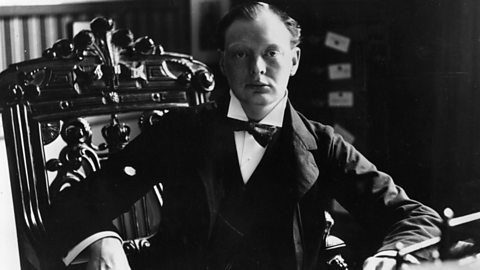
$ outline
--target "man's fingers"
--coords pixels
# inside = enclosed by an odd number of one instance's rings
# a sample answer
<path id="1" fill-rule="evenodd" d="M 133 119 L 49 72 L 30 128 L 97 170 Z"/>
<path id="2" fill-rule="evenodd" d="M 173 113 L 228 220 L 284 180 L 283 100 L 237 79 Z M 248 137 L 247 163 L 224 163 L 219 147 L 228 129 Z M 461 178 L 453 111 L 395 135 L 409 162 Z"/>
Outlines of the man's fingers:
<path id="1" fill-rule="evenodd" d="M 370 257 L 364 262 L 363 269 L 364 270 L 394 270 L 396 266 L 396 260 L 392 258 L 376 257 Z"/>

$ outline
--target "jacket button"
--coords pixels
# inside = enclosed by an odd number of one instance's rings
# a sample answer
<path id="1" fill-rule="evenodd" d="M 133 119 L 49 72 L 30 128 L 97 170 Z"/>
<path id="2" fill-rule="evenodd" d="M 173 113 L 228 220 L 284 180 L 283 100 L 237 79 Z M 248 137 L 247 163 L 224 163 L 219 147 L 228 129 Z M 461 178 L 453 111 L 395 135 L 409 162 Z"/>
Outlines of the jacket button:
<path id="1" fill-rule="evenodd" d="M 129 176 L 135 176 L 136 174 L 136 169 L 130 166 L 125 166 L 124 169 L 124 173 Z"/>

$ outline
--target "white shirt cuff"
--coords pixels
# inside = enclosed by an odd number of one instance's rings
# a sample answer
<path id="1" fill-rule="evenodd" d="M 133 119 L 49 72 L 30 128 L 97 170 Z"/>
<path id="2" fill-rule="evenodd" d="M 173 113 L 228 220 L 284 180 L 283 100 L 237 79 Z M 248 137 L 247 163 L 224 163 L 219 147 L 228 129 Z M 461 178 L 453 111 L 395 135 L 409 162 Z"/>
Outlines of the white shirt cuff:
<path id="1" fill-rule="evenodd" d="M 397 251 L 395 250 L 385 250 L 380 252 L 379 252 L 374 255 L 374 257 L 388 257 L 395 258 L 397 254 Z"/>
<path id="2" fill-rule="evenodd" d="M 396 258 L 397 252 L 398 251 L 392 250 L 386 250 L 379 252 L 372 257 L 385 257 L 392 258 L 392 259 Z M 405 261 L 412 264 L 418 264 L 420 263 L 419 260 L 412 255 L 411 254 L 407 254 L 404 258 Z"/>
<path id="3" fill-rule="evenodd" d="M 83 240 L 78 244 L 71 249 L 63 259 L 62 259 L 65 265 L 67 265 L 81 263 L 88 261 L 88 258 L 86 256 L 82 257 L 78 257 L 86 248 L 96 241 L 103 238 L 109 237 L 113 237 L 118 239 L 122 242 L 123 241 L 121 237 L 116 232 L 110 231 L 102 231 L 104 232 L 99 232 L 92 235 Z"/>

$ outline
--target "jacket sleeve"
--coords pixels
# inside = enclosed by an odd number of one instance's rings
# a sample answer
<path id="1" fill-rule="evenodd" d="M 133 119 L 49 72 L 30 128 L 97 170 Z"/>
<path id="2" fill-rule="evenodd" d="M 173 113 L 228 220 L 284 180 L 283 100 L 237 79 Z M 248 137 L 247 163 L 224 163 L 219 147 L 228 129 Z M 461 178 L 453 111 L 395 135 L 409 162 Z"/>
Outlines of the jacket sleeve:
<path id="1" fill-rule="evenodd" d="M 328 137 L 328 160 L 331 178 L 330 186 L 336 199 L 373 235 L 383 240 L 378 252 L 395 249 L 396 242 L 401 242 L 405 247 L 440 235 L 441 217 L 432 209 L 415 200 L 410 199 L 402 188 L 396 185 L 390 176 L 380 171 L 358 151 L 330 128 L 326 128 L 324 135 Z M 427 251 L 416 254 L 420 259 L 428 259 L 431 254 Z"/>
<path id="2" fill-rule="evenodd" d="M 188 140 L 189 132 L 184 124 L 180 129 L 175 116 L 168 116 L 157 125 L 143 132 L 132 141 L 121 151 L 110 156 L 108 160 L 103 163 L 101 169 L 91 174 L 80 182 L 62 191 L 54 198 L 46 214 L 45 224 L 49 243 L 54 250 L 55 256 L 62 257 L 66 255 L 67 251 L 84 239 L 93 234 L 102 231 L 115 230 L 112 224 L 112 220 L 129 209 L 131 205 L 152 188 L 153 185 L 168 178 L 169 173 L 179 164 L 178 157 L 185 156 L 181 151 L 186 151 L 185 147 L 180 147 Z"/>

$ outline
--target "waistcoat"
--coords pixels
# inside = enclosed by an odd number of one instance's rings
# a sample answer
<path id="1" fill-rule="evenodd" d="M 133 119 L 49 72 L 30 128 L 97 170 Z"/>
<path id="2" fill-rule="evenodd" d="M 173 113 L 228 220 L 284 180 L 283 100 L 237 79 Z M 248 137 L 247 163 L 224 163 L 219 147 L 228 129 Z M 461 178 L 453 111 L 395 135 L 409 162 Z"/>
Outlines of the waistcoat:
<path id="1" fill-rule="evenodd" d="M 207 264 L 210 270 L 224 269 L 235 270 L 247 269 L 251 270 L 296 269 L 295 249 L 293 243 L 292 227 L 293 221 L 292 215 L 295 204 L 293 193 L 293 182 L 288 171 L 283 170 L 283 164 L 290 153 L 287 144 L 282 143 L 285 136 L 279 131 L 269 145 L 262 159 L 247 183 L 243 182 L 236 153 L 232 151 L 226 155 L 225 168 L 227 173 L 223 183 L 225 192 L 214 227 L 213 235 L 209 244 Z"/>

